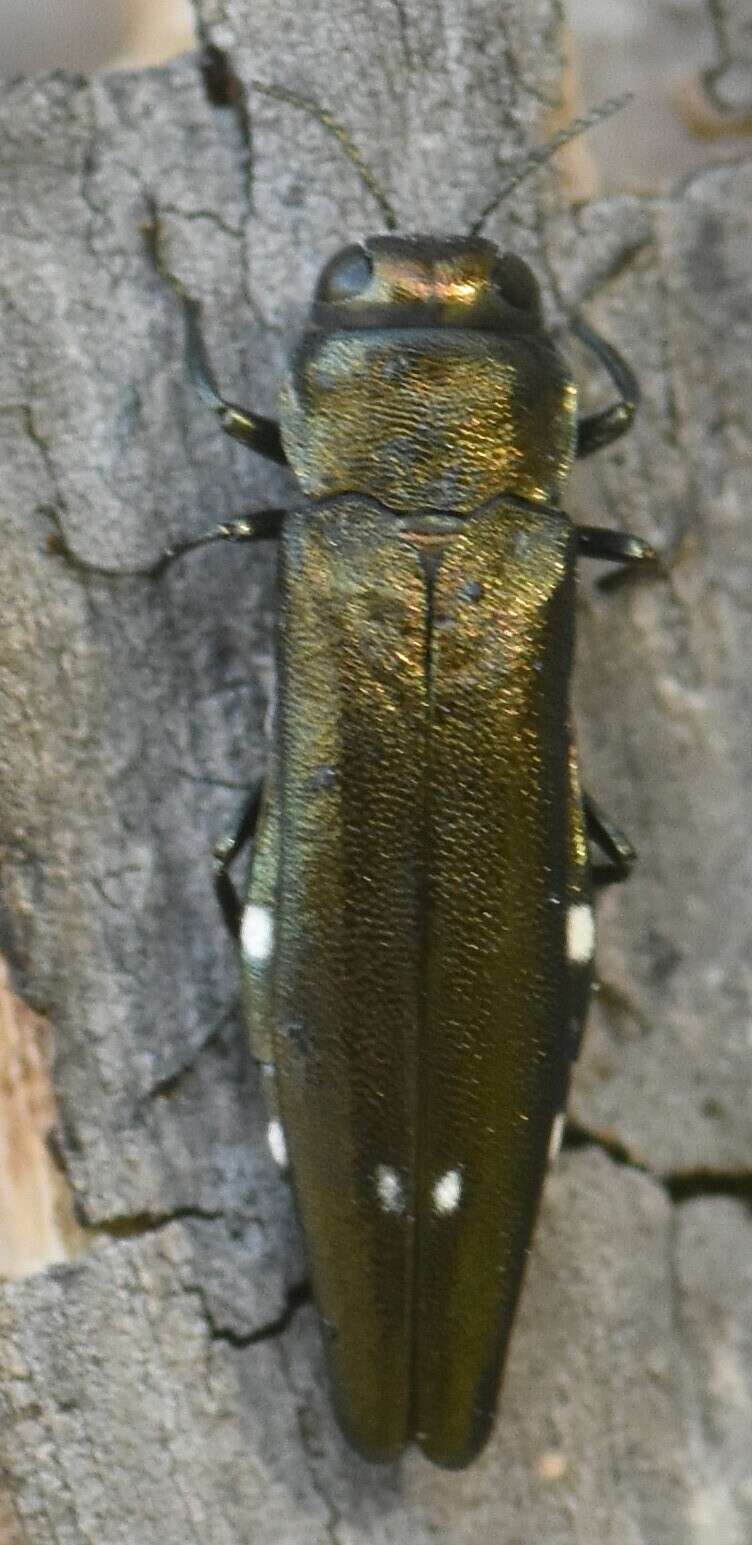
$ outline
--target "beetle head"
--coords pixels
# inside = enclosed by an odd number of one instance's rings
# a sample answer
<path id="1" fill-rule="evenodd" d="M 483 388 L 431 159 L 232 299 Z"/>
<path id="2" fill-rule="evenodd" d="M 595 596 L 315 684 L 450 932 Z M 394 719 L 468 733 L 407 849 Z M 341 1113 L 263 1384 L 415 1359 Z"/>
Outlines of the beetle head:
<path id="1" fill-rule="evenodd" d="M 363 327 L 439 326 L 507 333 L 527 333 L 542 329 L 540 292 L 534 274 L 524 261 L 512 253 L 501 254 L 492 242 L 481 238 L 453 238 L 380 236 L 343 249 L 326 264 L 318 280 L 312 310 L 312 322 L 324 329 Z"/>

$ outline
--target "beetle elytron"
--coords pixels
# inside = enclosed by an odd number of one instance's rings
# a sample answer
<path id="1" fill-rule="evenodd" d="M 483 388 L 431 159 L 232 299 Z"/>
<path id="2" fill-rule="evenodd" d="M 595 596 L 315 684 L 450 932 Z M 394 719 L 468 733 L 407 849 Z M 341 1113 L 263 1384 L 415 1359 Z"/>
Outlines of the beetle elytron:
<path id="1" fill-rule="evenodd" d="M 592 979 L 594 885 L 626 877 L 633 850 L 580 789 L 569 702 L 577 556 L 643 564 L 654 559 L 648 544 L 622 532 L 573 525 L 559 502 L 574 459 L 609 443 L 630 424 L 638 394 L 631 371 L 582 320 L 573 329 L 596 353 L 618 389 L 618 401 L 600 413 L 578 418 L 576 387 L 543 323 L 538 285 L 525 263 L 483 239 L 385 235 L 345 249 L 325 266 L 283 389 L 280 425 L 227 403 L 219 395 L 205 361 L 193 303 L 185 303 L 189 356 L 199 387 L 229 433 L 294 471 L 304 497 L 298 510 L 259 512 L 171 550 L 159 563 L 212 539 L 281 539 L 277 714 L 268 776 L 233 837 L 218 849 L 217 885 L 228 923 L 240 935 L 245 1003 L 253 1050 L 263 1067 L 272 1153 L 291 1173 L 306 1237 L 338 1415 L 353 1444 L 371 1459 L 392 1459 L 411 1441 L 437 1464 L 462 1467 L 486 1440 L 548 1157 L 561 1137 L 571 1065 L 578 1051 Z M 253 831 L 254 849 L 248 903 L 242 907 L 228 876 L 228 864 Z M 591 864 L 589 838 L 604 857 Z"/>

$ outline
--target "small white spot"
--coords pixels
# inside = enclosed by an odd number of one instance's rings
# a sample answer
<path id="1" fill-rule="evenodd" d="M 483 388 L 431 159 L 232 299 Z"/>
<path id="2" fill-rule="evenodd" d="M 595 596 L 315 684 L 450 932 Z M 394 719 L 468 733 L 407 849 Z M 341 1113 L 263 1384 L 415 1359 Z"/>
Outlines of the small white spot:
<path id="1" fill-rule="evenodd" d="M 595 934 L 593 912 L 589 905 L 580 903 L 570 907 L 567 914 L 567 953 L 569 961 L 573 964 L 586 964 L 592 959 L 595 941 Z"/>
<path id="2" fill-rule="evenodd" d="M 433 1187 L 432 1198 L 435 1211 L 441 1215 L 447 1215 L 455 1211 L 460 1201 L 462 1189 L 462 1177 L 459 1169 L 452 1169 L 442 1176 Z"/>
<path id="3" fill-rule="evenodd" d="M 566 1123 L 566 1112 L 562 1111 L 557 1114 L 553 1122 L 551 1130 L 548 1153 L 548 1163 L 552 1165 L 557 1159 L 561 1149 Z"/>
<path id="4" fill-rule="evenodd" d="M 384 1210 L 391 1213 L 401 1213 L 404 1208 L 404 1199 L 402 1181 L 396 1170 L 390 1166 L 380 1164 L 376 1170 L 376 1187 L 378 1196 Z"/>
<path id="5" fill-rule="evenodd" d="M 245 908 L 242 919 L 240 935 L 241 950 L 245 959 L 251 963 L 261 963 L 266 961 L 272 952 L 274 933 L 273 916 L 267 908 L 257 905 L 250 905 Z"/>
<path id="6" fill-rule="evenodd" d="M 279 1120 L 274 1120 L 269 1122 L 267 1129 L 267 1141 L 273 1160 L 280 1169 L 286 1169 L 288 1165 L 287 1145 L 283 1128 Z"/>

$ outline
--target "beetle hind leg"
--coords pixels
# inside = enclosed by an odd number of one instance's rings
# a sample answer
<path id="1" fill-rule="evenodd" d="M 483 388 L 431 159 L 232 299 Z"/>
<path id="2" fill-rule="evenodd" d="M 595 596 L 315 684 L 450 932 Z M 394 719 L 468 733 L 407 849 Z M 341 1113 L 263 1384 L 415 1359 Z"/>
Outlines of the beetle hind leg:
<path id="1" fill-rule="evenodd" d="M 593 864 L 591 872 L 594 886 L 599 889 L 615 883 L 622 883 L 630 876 L 636 857 L 635 850 L 627 837 L 587 793 L 583 795 L 583 802 L 587 834 L 605 856 L 605 862 Z"/>
<path id="2" fill-rule="evenodd" d="M 257 826 L 263 785 L 260 778 L 251 790 L 241 809 L 240 815 L 233 829 L 221 837 L 215 845 L 213 851 L 214 886 L 222 914 L 229 933 L 236 941 L 240 936 L 243 905 L 230 875 L 231 866 L 240 853 L 251 843 Z"/>
<path id="3" fill-rule="evenodd" d="M 267 1115 L 266 1137 L 271 1155 L 279 1169 L 287 1169 L 287 1139 L 280 1105 L 275 1045 L 279 1024 L 276 984 L 277 928 L 277 900 L 279 875 L 280 821 L 275 755 L 273 751 L 266 779 L 255 784 L 244 804 L 235 828 L 215 848 L 215 885 L 228 928 L 240 942 L 241 994 L 252 1057 L 260 1064 L 263 1097 Z M 246 898 L 243 905 L 228 872 L 236 857 L 252 844 L 252 859 Z"/>
<path id="4" fill-rule="evenodd" d="M 258 830 L 261 847 L 269 846 L 270 824 L 268 800 L 265 817 L 261 815 L 264 786 L 259 778 L 243 804 L 235 827 L 216 843 L 214 850 L 215 890 L 226 925 L 232 937 L 240 942 L 242 994 L 252 1054 L 259 1065 L 263 1101 L 266 1114 L 266 1139 L 271 1156 L 278 1169 L 284 1172 L 288 1169 L 287 1141 L 280 1108 L 277 1072 L 274 1057 L 273 955 L 274 951 L 274 926 L 269 891 L 276 889 L 276 868 L 273 853 L 266 853 L 268 873 L 255 877 L 245 906 L 230 877 L 230 868 L 237 857 L 252 844 Z"/>

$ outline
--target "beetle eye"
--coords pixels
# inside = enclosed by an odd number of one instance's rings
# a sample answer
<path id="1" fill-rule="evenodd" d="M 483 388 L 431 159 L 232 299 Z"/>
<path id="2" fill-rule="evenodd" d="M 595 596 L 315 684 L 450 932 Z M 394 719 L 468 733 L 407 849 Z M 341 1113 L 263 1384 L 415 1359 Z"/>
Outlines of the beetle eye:
<path id="1" fill-rule="evenodd" d="M 370 281 L 373 267 L 371 259 L 367 252 L 360 246 L 352 246 L 337 254 L 324 269 L 318 282 L 316 293 L 316 300 L 325 302 L 334 303 L 355 299 L 363 293 Z"/>
<path id="2" fill-rule="evenodd" d="M 505 253 L 495 262 L 491 276 L 493 285 L 505 302 L 518 310 L 532 311 L 538 309 L 540 298 L 539 286 L 532 272 L 525 261 L 511 253 Z"/>

